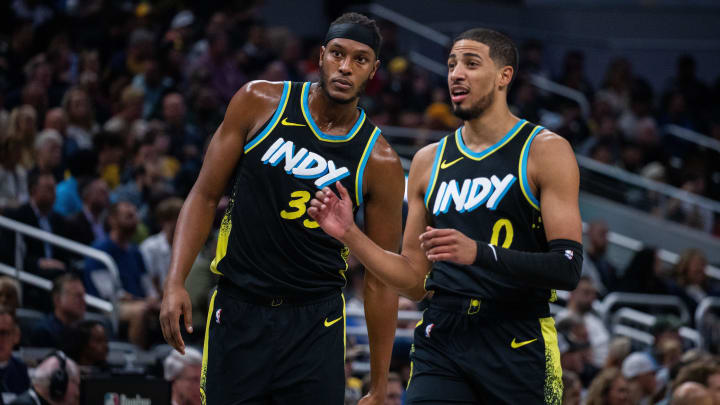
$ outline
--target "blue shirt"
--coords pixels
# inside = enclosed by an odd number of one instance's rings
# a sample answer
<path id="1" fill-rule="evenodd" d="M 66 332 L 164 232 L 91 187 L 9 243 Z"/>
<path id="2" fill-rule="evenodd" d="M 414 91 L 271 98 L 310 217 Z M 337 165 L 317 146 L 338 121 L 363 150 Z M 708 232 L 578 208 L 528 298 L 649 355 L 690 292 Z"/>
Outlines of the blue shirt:
<path id="1" fill-rule="evenodd" d="M 74 214 L 82 210 L 82 201 L 79 194 L 77 181 L 74 177 L 70 177 L 57 184 L 56 189 L 56 199 L 53 208 L 54 211 L 66 217 Z"/>
<path id="2" fill-rule="evenodd" d="M 118 267 L 121 285 L 124 290 L 136 297 L 145 298 L 145 292 L 142 283 L 142 279 L 146 272 L 146 269 L 141 254 L 138 248 L 135 244 L 130 244 L 126 249 L 119 246 L 109 238 L 103 240 L 94 242 L 92 246 L 100 250 L 107 252 L 115 261 Z M 98 295 L 98 291 L 90 278 L 90 274 L 95 270 L 105 269 L 105 265 L 94 259 L 88 257 L 85 261 L 85 286 L 88 293 L 92 295 Z"/>

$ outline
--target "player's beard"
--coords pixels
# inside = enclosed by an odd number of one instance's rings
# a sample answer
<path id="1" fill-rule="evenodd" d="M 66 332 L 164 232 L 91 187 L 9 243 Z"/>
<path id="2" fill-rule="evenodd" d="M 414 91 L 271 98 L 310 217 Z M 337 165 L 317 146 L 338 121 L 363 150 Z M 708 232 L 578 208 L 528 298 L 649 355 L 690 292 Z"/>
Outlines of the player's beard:
<path id="1" fill-rule="evenodd" d="M 464 121 L 469 121 L 479 117 L 493 104 L 494 100 L 494 91 L 492 88 L 486 95 L 482 97 L 474 104 L 467 108 L 462 108 L 457 105 L 453 105 L 453 112 L 456 116 Z"/>
<path id="2" fill-rule="evenodd" d="M 335 103 L 340 104 L 348 104 L 353 102 L 360 97 L 363 93 L 366 87 L 367 83 L 369 79 L 367 79 L 360 84 L 357 91 L 353 96 L 346 99 L 343 99 L 335 97 L 330 94 L 327 89 L 328 79 L 323 69 L 321 67 L 320 83 L 320 87 L 325 95 L 329 99 Z"/>

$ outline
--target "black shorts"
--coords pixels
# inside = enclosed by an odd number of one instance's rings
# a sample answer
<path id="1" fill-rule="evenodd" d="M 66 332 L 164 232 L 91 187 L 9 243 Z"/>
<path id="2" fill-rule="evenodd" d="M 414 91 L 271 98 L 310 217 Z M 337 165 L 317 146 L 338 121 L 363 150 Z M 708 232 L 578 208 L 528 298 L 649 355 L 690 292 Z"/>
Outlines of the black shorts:
<path id="1" fill-rule="evenodd" d="M 211 300 L 204 344 L 201 383 L 201 396 L 203 405 L 279 404 L 315 404 L 341 405 L 344 399 L 345 377 L 344 370 L 345 348 L 345 310 L 344 299 L 340 293 L 300 303 L 281 299 L 259 300 L 240 295 L 227 281 L 222 280 Z"/>
<path id="2" fill-rule="evenodd" d="M 406 405 L 457 404 L 506 404 L 510 405 L 561 404 L 562 396 L 562 386 L 560 358 L 554 321 L 546 312 L 547 304 L 540 304 L 540 310 L 526 311 L 509 311 L 502 305 L 486 305 L 475 299 L 435 295 L 414 332 L 414 345 L 411 351 L 411 375 L 406 396 Z"/>

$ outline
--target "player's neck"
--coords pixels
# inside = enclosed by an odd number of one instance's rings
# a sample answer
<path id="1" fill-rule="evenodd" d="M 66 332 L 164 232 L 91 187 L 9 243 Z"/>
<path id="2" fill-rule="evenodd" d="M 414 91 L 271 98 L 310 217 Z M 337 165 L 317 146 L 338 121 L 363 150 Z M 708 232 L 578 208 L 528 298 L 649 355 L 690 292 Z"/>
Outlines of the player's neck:
<path id="1" fill-rule="evenodd" d="M 353 125 L 357 119 L 358 113 L 357 104 L 358 106 L 358 99 L 346 104 L 338 103 L 330 99 L 323 89 L 321 89 L 319 84 L 313 84 L 310 88 L 308 99 L 308 104 L 310 112 L 315 122 L 323 132 L 330 133 L 334 132 L 343 133 Z"/>
<path id="2" fill-rule="evenodd" d="M 473 150 L 482 150 L 487 147 L 494 144 L 505 136 L 510 129 L 518 122 L 519 118 L 513 115 L 508 108 L 506 103 L 495 103 L 480 116 L 471 120 L 464 121 L 463 140 L 468 147 Z"/>

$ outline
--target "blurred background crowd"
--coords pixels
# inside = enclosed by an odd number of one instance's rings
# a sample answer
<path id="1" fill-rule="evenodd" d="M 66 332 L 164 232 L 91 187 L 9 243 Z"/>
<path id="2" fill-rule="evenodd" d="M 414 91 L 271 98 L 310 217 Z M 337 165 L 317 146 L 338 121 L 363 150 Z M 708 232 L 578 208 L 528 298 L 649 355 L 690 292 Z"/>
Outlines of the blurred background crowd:
<path id="1" fill-rule="evenodd" d="M 4 276 L 0 278 L 0 378 L 3 390 L 18 396 L 34 383 L 42 390 L 43 370 L 59 365 L 56 357 L 41 361 L 34 348 L 60 348 L 68 355 L 75 377 L 123 371 L 145 373 L 172 381 L 174 404 L 197 404 L 201 353 L 171 354 L 159 331 L 158 314 L 178 211 L 197 177 L 207 143 L 223 118 L 225 107 L 235 91 L 250 80 L 317 81 L 321 38 L 299 36 L 284 25 L 258 18 L 259 1 L 207 1 L 200 5 L 182 1 L 92 0 L 13 0 L 0 4 L 0 215 L 105 251 L 116 261 L 120 276 L 114 281 L 101 262 L 33 238 L 17 238 L 15 232 L 0 228 L 0 262 L 52 281 L 51 291 Z M 650 326 L 651 343 L 644 346 L 612 330 L 596 310 L 604 297 L 616 291 L 676 296 L 692 315 L 705 297 L 720 296 L 720 289 L 707 274 L 708 259 L 701 249 L 687 249 L 672 267 L 661 261 L 658 248 L 643 248 L 622 268 L 607 258 L 609 225 L 599 220 L 587 225 L 584 277 L 575 291 L 565 295 L 556 314 L 567 404 L 720 403 L 720 327 L 713 316 L 701 322 L 656 312 Z M 720 177 L 716 152 L 666 136 L 668 123 L 720 139 L 720 70 L 714 82 L 705 82 L 696 75 L 696 60 L 689 54 L 676 59 L 674 73 L 663 83 L 652 83 L 635 73 L 630 60 L 619 57 L 608 62 L 599 86 L 590 85 L 582 49 L 567 52 L 558 72 L 547 67 L 542 40 L 519 40 L 521 67 L 508 99 L 516 115 L 549 127 L 570 141 L 578 155 L 711 200 L 720 201 Z M 432 141 L 432 131 L 453 131 L 461 122 L 452 115 L 445 79 L 411 62 L 392 21 L 378 20 L 384 39 L 380 72 L 368 83 L 360 104 L 380 128 L 411 128 L 417 136 L 389 138 L 399 150 L 411 150 Z M 705 233 L 708 238 L 720 237 L 720 216 L 708 209 L 676 199 L 618 191 L 602 182 L 601 174 L 583 172 L 583 187 L 607 187 L 606 197 Z M 207 269 L 214 255 L 215 236 L 211 236 L 195 263 L 186 284 L 192 297 L 194 333 L 184 338 L 201 349 L 209 293 L 216 281 Z M 347 404 L 355 403 L 367 388 L 367 340 L 359 332 L 348 339 Z M 397 333 L 387 404 L 401 404 L 409 373 L 410 333 Z M 362 330 L 362 266 L 353 262 L 348 289 L 349 329 Z M 532 85 L 540 76 L 582 93 L 590 104 L 585 114 L 580 105 Z M 85 293 L 116 303 L 114 319 L 86 304 Z M 694 328 L 708 343 L 704 350 L 689 343 L 681 328 Z M 400 310 L 417 311 L 424 307 L 400 297 Z M 400 318 L 398 330 L 412 331 L 416 322 Z M 675 402 L 706 395 L 710 402 Z M 218 206 L 215 235 L 227 200 Z"/>

